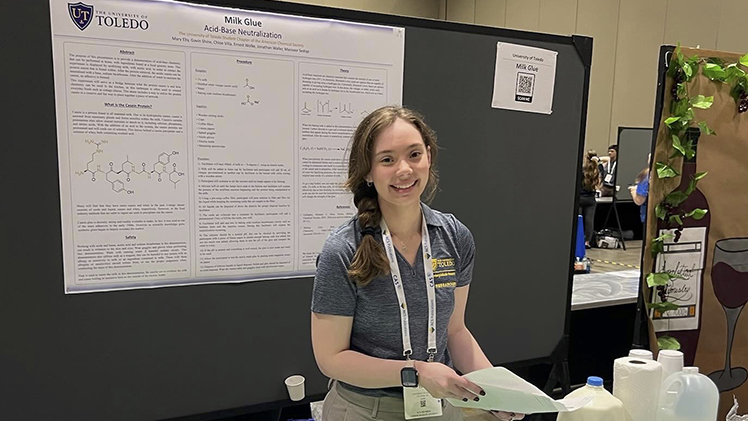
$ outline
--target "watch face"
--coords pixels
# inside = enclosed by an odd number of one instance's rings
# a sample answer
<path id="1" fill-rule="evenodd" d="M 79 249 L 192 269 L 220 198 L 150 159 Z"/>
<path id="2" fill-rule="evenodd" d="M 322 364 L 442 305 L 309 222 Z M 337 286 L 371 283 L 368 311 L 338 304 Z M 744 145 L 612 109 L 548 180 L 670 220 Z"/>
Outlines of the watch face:
<path id="1" fill-rule="evenodd" d="M 418 387 L 418 376 L 417 372 L 414 368 L 410 367 L 406 367 L 401 370 L 401 380 L 403 387 Z"/>

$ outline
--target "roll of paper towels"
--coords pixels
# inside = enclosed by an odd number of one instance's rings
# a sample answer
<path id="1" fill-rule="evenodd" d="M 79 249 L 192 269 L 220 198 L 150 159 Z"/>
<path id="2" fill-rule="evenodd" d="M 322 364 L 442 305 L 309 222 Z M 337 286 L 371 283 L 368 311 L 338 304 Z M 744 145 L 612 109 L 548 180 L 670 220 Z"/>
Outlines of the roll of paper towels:
<path id="1" fill-rule="evenodd" d="M 655 421 L 657 407 L 662 379 L 662 367 L 660 362 L 632 357 L 623 357 L 614 361 L 614 374 L 613 395 L 622 402 L 631 420 L 636 421 Z"/>

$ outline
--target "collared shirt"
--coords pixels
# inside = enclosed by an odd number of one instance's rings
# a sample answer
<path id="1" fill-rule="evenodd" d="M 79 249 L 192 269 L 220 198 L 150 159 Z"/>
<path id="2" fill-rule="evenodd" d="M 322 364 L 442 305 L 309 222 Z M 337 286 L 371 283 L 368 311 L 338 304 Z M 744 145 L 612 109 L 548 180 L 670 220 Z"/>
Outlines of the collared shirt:
<path id="1" fill-rule="evenodd" d="M 354 317 L 349 349 L 371 356 L 385 359 L 404 360 L 400 324 L 400 315 L 396 293 L 390 275 L 380 276 L 364 287 L 359 287 L 349 279 L 347 272 L 361 238 L 358 222 L 356 216 L 332 232 L 326 241 L 319 258 L 313 289 L 311 310 L 316 313 Z M 468 285 L 472 278 L 475 248 L 473 237 L 468 228 L 452 215 L 433 210 L 422 204 L 431 242 L 437 303 L 437 353 L 434 360 L 452 366 L 447 347 L 447 325 L 454 308 L 454 288 Z M 397 255 L 410 318 L 410 332 L 414 359 L 427 360 L 427 295 L 424 277 L 423 259 L 416 258 L 413 267 L 398 251 Z M 401 388 L 377 389 L 363 389 L 341 382 L 342 387 L 369 396 L 402 396 Z M 376 241 L 381 242 L 380 231 L 377 227 Z"/>

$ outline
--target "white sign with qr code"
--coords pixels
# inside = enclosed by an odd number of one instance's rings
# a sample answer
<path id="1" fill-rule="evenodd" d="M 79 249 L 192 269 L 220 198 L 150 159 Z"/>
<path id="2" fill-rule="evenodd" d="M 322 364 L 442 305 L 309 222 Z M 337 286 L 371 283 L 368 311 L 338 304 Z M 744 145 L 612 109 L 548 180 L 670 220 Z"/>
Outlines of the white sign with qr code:
<path id="1" fill-rule="evenodd" d="M 520 45 L 498 42 L 497 49 L 493 92 L 492 107 L 513 110 L 548 114 L 552 113 L 553 94 L 554 90 L 557 58 L 558 53 L 554 51 Z"/>

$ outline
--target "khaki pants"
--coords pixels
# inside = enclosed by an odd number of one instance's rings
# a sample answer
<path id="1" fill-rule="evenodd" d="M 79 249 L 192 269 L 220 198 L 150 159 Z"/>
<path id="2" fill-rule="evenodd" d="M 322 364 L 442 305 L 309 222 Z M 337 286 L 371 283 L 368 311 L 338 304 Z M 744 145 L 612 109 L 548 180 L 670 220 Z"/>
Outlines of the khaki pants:
<path id="1" fill-rule="evenodd" d="M 322 421 L 369 421 L 373 420 L 384 421 L 400 421 L 405 420 L 403 398 L 383 397 L 378 398 L 362 395 L 345 389 L 334 382 L 333 386 L 327 395 L 323 404 Z M 462 411 L 443 400 L 443 415 L 439 417 L 420 418 L 425 421 L 463 421 Z"/>

